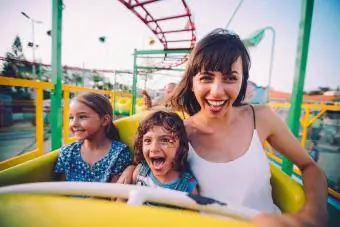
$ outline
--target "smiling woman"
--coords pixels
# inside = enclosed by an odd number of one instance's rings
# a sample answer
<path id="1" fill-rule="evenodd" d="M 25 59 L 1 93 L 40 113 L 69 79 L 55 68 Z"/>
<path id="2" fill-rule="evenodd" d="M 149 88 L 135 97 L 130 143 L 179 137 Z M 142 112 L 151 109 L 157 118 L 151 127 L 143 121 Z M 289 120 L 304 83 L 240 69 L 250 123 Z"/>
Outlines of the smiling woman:
<path id="1" fill-rule="evenodd" d="M 247 50 L 238 35 L 223 29 L 216 29 L 199 41 L 193 50 L 183 77 L 167 102 L 177 110 L 184 110 L 191 116 L 184 121 L 188 135 L 189 145 L 188 161 L 193 172 L 199 183 L 200 195 L 211 197 L 220 201 L 245 206 L 263 212 L 275 213 L 279 211 L 272 199 L 272 190 L 270 182 L 270 173 L 269 162 L 263 150 L 263 145 L 266 140 L 279 152 L 289 158 L 302 171 L 307 201 L 302 210 L 297 215 L 260 215 L 254 219 L 259 225 L 281 226 L 285 223 L 292 223 L 284 226 L 299 226 L 307 222 L 312 223 L 316 226 L 324 226 L 327 219 L 326 203 L 327 191 L 325 176 L 292 134 L 282 120 L 268 106 L 252 106 L 243 103 L 245 96 L 249 74 L 250 60 Z"/>

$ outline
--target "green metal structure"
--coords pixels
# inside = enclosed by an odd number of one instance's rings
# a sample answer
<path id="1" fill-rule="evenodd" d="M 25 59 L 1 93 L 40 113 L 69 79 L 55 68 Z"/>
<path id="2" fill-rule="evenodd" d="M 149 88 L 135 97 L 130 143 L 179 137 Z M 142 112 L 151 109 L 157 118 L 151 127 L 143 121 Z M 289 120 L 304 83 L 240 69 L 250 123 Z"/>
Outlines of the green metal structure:
<path id="1" fill-rule="evenodd" d="M 134 66 L 133 75 L 132 96 L 132 114 L 136 114 L 136 109 L 137 89 L 137 85 L 138 75 L 139 69 L 145 69 L 162 70 L 183 71 L 183 69 L 169 68 L 155 67 L 145 66 L 141 66 L 137 65 L 137 60 L 139 56 L 150 55 L 158 55 L 179 54 L 187 54 L 191 52 L 191 49 L 187 48 L 189 49 L 176 49 L 156 50 L 139 50 L 135 49 L 134 52 Z"/>
<path id="2" fill-rule="evenodd" d="M 303 91 L 306 72 L 309 45 L 311 28 L 312 23 L 314 0 L 304 0 L 302 4 L 302 14 L 300 28 L 298 47 L 296 61 L 296 66 L 294 80 L 293 85 L 293 89 L 291 97 L 291 104 L 288 117 L 288 121 L 287 123 L 294 136 L 298 138 L 299 134 L 299 122 L 301 111 L 301 106 L 303 98 Z M 288 159 L 284 157 L 283 159 L 282 170 L 289 175 L 292 175 L 293 171 L 293 165 Z"/>
<path id="3" fill-rule="evenodd" d="M 52 150 L 60 148 L 62 144 L 62 108 L 61 104 L 62 96 L 62 68 L 61 59 L 62 55 L 61 51 L 62 43 L 62 15 L 63 5 L 62 0 L 53 0 L 52 3 L 52 82 L 54 85 L 54 89 L 51 98 L 51 119 L 54 119 L 51 121 L 52 143 Z"/>

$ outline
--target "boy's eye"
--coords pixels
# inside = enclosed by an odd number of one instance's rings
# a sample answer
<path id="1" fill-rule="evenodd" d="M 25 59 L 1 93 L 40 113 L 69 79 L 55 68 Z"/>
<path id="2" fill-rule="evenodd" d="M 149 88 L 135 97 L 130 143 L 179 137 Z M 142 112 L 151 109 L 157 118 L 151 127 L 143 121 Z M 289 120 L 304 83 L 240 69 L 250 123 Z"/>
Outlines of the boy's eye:
<path id="1" fill-rule="evenodd" d="M 145 139 L 143 139 L 143 143 L 146 144 L 150 144 L 151 143 L 151 139 L 147 138 Z"/>
<path id="2" fill-rule="evenodd" d="M 163 143 L 169 143 L 171 141 L 167 138 L 162 138 L 159 140 Z"/>
<path id="3" fill-rule="evenodd" d="M 80 115 L 79 118 L 80 119 L 84 119 L 88 117 L 84 115 Z"/>
<path id="4" fill-rule="evenodd" d="M 69 120 L 73 120 L 75 118 L 73 116 L 69 116 Z"/>
<path id="5" fill-rule="evenodd" d="M 175 142 L 175 140 L 171 138 L 163 138 L 159 141 L 163 144 L 174 144 Z"/>

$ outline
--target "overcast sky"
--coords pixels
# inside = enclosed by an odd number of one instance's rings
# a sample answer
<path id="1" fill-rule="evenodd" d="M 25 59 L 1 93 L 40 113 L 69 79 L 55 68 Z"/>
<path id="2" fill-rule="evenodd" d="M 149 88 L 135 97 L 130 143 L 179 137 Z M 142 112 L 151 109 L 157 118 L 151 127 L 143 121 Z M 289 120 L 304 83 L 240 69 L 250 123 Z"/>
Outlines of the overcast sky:
<path id="1" fill-rule="evenodd" d="M 154 36 L 145 25 L 119 2 L 114 0 L 64 0 L 65 8 L 63 12 L 63 37 L 62 62 L 67 65 L 92 68 L 111 69 L 125 69 L 132 70 L 133 64 L 132 54 L 134 49 L 150 48 L 147 44 L 148 38 Z M 242 5 L 229 27 L 243 38 L 248 37 L 257 30 L 271 25 L 276 30 L 274 61 L 271 87 L 283 91 L 291 91 L 294 76 L 299 25 L 301 14 L 301 0 L 244 0 Z M 340 76 L 337 67 L 340 60 L 340 0 L 315 0 L 313 20 L 305 85 L 305 90 L 310 90 L 322 86 L 328 86 L 335 88 L 340 85 Z M 7 51 L 9 51 L 15 35 L 19 35 L 24 43 L 24 52 L 27 59 L 32 61 L 32 50 L 26 45 L 32 36 L 30 21 L 21 15 L 22 11 L 34 19 L 44 22 L 35 26 L 35 38 L 39 47 L 36 52 L 36 59 L 48 64 L 51 62 L 50 38 L 45 34 L 51 27 L 51 1 L 41 0 L 0 0 L 0 26 L 2 33 L 0 37 L 0 56 L 4 56 Z M 187 0 L 188 4 L 193 14 L 193 18 L 196 25 L 198 39 L 216 27 L 225 27 L 228 21 L 240 0 L 213 0 L 209 1 L 197 0 Z M 249 50 L 252 58 L 251 79 L 260 85 L 267 85 L 269 75 L 270 53 L 272 42 L 272 32 L 267 31 L 264 38 L 258 46 Z M 148 82 L 148 87 L 159 88 L 171 80 L 179 81 L 179 73 L 174 77 L 160 75 L 154 76 L 153 80 Z M 158 16 L 169 9 L 176 10 L 171 4 L 178 4 L 178 0 L 170 0 L 163 8 L 161 3 L 156 10 Z M 97 41 L 99 36 L 107 36 L 107 42 L 103 44 Z M 157 43 L 152 48 L 160 48 L 161 44 Z M 130 79 L 120 78 L 126 80 Z"/>

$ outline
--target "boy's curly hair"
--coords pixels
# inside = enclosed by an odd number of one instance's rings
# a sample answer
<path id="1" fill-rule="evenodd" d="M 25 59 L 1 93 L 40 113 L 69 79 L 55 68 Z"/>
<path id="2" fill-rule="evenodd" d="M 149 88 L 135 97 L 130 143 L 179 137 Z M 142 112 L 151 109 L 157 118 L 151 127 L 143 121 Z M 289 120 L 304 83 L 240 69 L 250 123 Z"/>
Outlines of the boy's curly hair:
<path id="1" fill-rule="evenodd" d="M 173 163 L 173 169 L 180 172 L 186 170 L 188 166 L 187 161 L 188 151 L 189 147 L 188 142 L 188 138 L 186 133 L 184 124 L 181 118 L 177 114 L 173 112 L 158 111 L 149 115 L 145 120 L 141 122 L 138 128 L 134 147 L 136 154 L 135 160 L 136 164 L 142 163 L 146 161 L 143 155 L 143 136 L 150 130 L 154 127 L 158 126 L 162 127 L 175 135 L 176 139 L 179 139 L 179 146 L 176 152 L 175 157 Z"/>

